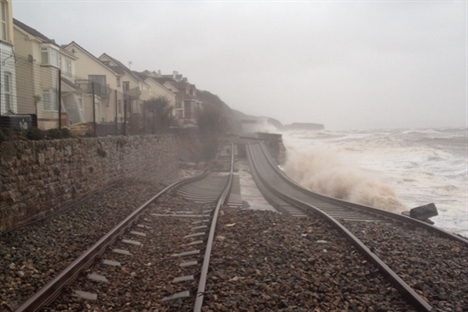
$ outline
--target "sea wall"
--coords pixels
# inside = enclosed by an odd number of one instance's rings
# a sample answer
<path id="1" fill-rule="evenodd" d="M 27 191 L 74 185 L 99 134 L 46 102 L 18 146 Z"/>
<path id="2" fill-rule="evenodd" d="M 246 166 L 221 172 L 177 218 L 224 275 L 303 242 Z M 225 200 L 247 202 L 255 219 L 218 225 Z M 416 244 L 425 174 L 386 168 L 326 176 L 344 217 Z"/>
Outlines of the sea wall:
<path id="1" fill-rule="evenodd" d="M 168 134 L 164 135 L 70 139 L 58 140 L 25 141 L 3 142 L 0 146 L 0 233 L 13 229 L 19 226 L 49 214 L 68 204 L 78 201 L 93 192 L 104 188 L 123 179 L 130 178 L 136 178 L 151 181 L 159 180 L 176 170 L 177 166 L 176 137 Z"/>
<path id="2" fill-rule="evenodd" d="M 276 161 L 278 165 L 283 165 L 285 161 L 286 155 L 286 149 L 283 143 L 282 136 L 282 134 L 257 132 L 256 134 L 258 138 L 264 141 L 267 148 L 272 156 Z"/>

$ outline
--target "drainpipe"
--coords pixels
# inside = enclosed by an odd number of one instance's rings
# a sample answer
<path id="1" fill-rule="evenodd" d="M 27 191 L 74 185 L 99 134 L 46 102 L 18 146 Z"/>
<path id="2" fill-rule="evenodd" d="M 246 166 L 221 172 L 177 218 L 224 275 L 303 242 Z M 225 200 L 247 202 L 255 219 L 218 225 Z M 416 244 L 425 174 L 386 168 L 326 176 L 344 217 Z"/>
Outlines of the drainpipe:
<path id="1" fill-rule="evenodd" d="M 61 117 L 62 113 L 62 105 L 61 101 L 62 97 L 61 92 L 61 69 L 59 69 L 58 72 L 58 127 L 60 131 L 62 127 L 62 121 Z"/>

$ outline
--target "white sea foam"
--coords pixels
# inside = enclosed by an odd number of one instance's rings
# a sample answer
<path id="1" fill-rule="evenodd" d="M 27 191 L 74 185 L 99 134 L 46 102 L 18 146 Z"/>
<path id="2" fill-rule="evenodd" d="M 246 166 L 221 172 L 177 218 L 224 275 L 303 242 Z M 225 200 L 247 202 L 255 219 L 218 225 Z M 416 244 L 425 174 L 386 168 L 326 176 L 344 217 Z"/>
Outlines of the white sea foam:
<path id="1" fill-rule="evenodd" d="M 407 209 L 397 198 L 393 189 L 381 181 L 371 173 L 355 167 L 345 164 L 341 161 L 331 152 L 321 149 L 296 150 L 293 146 L 288 146 L 288 151 L 286 163 L 283 170 L 294 180 L 304 187 L 314 192 L 337 198 L 387 210 L 396 212 L 400 212 Z"/>
<path id="2" fill-rule="evenodd" d="M 376 131 L 356 130 L 338 131 L 324 130 L 315 132 L 311 131 L 288 131 L 282 135 L 289 153 L 285 170 L 293 179 L 311 190 L 380 208 L 397 211 L 434 202 L 439 210 L 439 216 L 434 218 L 435 225 L 468 237 L 467 179 L 467 129 L 411 129 L 409 130 L 380 130 Z"/>

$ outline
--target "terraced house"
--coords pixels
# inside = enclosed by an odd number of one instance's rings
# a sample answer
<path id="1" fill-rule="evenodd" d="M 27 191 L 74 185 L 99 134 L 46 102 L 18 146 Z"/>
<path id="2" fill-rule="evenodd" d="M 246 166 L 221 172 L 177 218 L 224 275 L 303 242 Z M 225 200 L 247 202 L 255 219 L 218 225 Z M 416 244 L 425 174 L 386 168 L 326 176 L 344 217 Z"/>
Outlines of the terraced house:
<path id="1" fill-rule="evenodd" d="M 197 110 L 201 107 L 202 103 L 197 96 L 197 90 L 195 85 L 188 82 L 188 79 L 174 70 L 172 75 L 162 75 L 158 72 L 153 72 L 154 79 L 176 95 L 175 106 L 175 116 L 181 125 L 196 125 L 196 118 Z"/>
<path id="2" fill-rule="evenodd" d="M 44 130 L 59 127 L 59 118 L 63 118 L 64 122 L 70 124 L 84 122 L 81 98 L 82 91 L 75 84 L 75 77 L 74 73 L 76 57 L 58 45 L 54 40 L 50 39 L 35 29 L 15 19 L 13 19 L 15 47 L 18 114 L 36 114 L 38 127 Z M 63 116 L 59 116 L 59 105 L 62 105 Z M 63 83 L 63 93 L 58 93 Z"/>
<path id="3" fill-rule="evenodd" d="M 12 4 L 10 0 L 0 0 L 0 115 L 11 113 L 16 113 L 18 110 L 16 98 L 16 81 L 15 58 L 13 50 L 14 44 L 12 9 Z"/>
<path id="4" fill-rule="evenodd" d="M 146 83 L 121 62 L 105 53 L 103 53 L 99 58 L 99 60 L 114 71 L 118 73 L 122 86 L 122 90 L 125 96 L 125 108 L 129 117 L 131 129 L 133 133 L 138 132 L 143 126 L 143 122 L 142 118 L 143 114 L 143 102 L 150 98 L 149 89 L 150 91 L 150 86 Z"/>
<path id="5" fill-rule="evenodd" d="M 73 41 L 63 48 L 76 57 L 76 77 L 75 81 L 85 93 L 83 96 L 83 107 L 85 122 L 92 122 L 95 117 L 97 122 L 103 124 L 108 123 L 112 123 L 116 121 L 122 123 L 124 118 L 124 101 L 125 101 L 121 79 L 121 75 L 114 70 L 77 43 Z M 96 109 L 93 116 L 93 107 Z M 93 93 L 94 95 L 94 106 L 93 103 Z"/>

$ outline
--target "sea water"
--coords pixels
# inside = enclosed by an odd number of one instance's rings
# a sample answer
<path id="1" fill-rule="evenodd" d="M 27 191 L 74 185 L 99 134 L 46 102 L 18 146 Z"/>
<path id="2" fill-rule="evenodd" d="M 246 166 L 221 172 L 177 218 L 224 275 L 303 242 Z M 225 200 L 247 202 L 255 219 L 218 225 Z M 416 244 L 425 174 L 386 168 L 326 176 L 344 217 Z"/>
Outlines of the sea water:
<path id="1" fill-rule="evenodd" d="M 438 209 L 439 215 L 431 219 L 437 227 L 468 237 L 467 172 L 467 129 L 446 129 L 355 130 L 324 130 L 318 131 L 294 130 L 282 132 L 283 140 L 287 150 L 287 157 L 283 170 L 294 180 L 306 188 L 312 191 L 366 205 L 399 213 L 412 208 L 430 203 L 434 203 Z"/>

